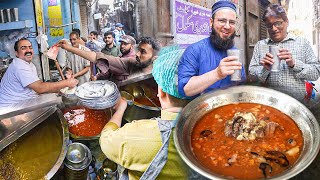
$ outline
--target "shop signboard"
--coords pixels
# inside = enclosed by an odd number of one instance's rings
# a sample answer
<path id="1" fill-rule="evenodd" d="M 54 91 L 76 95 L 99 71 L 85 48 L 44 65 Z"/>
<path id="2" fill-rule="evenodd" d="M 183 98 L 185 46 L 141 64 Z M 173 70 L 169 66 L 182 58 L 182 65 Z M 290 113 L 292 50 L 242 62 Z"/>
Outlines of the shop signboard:
<path id="1" fill-rule="evenodd" d="M 189 45 L 200 40 L 205 38 L 209 36 L 211 31 L 210 23 L 211 13 L 211 9 L 205 8 L 198 5 L 187 2 L 180 0 L 171 0 L 171 6 L 170 10 L 172 15 L 171 24 L 171 30 L 174 37 L 174 42 L 180 45 L 185 48 Z"/>
<path id="2" fill-rule="evenodd" d="M 60 1 L 56 0 L 50 0 L 52 1 L 48 1 L 48 11 L 49 23 L 51 27 L 54 26 L 61 26 L 62 24 L 62 19 L 61 6 Z M 64 36 L 63 28 L 59 28 L 61 27 L 57 28 L 50 28 L 50 35 L 53 37 Z"/>

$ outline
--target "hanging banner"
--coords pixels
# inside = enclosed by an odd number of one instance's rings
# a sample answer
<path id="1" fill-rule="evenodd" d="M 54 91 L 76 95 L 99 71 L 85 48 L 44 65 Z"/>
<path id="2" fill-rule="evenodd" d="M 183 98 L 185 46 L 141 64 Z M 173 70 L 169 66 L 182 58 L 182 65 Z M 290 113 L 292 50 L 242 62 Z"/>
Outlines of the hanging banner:
<path id="1" fill-rule="evenodd" d="M 61 7 L 60 2 L 59 0 L 49 0 L 48 3 L 48 13 L 49 23 L 51 27 L 50 30 L 50 35 L 53 37 L 63 36 L 64 35 L 63 28 L 52 28 L 52 26 L 60 26 L 63 24 L 62 19 Z"/>
<path id="2" fill-rule="evenodd" d="M 172 33 L 174 36 L 174 42 L 182 46 L 182 47 L 186 47 L 191 44 L 196 42 L 209 36 L 211 31 L 210 23 L 211 13 L 211 9 L 206 8 L 190 3 L 180 0 L 171 0 L 171 9 L 172 19 L 171 21 Z"/>
<path id="3" fill-rule="evenodd" d="M 36 18 L 37 25 L 38 27 L 42 27 L 43 25 L 43 19 L 42 15 L 43 17 L 42 4 L 41 6 L 42 1 L 40 0 L 35 0 L 35 4 Z"/>

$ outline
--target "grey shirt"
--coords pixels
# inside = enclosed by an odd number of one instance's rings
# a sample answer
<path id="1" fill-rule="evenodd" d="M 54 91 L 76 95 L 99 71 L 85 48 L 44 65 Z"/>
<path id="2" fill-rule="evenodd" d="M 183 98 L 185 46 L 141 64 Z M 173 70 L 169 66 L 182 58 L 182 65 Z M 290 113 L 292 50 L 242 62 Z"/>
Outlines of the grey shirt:
<path id="1" fill-rule="evenodd" d="M 255 76 L 263 83 L 268 87 L 282 92 L 292 96 L 302 102 L 306 93 L 305 86 L 305 80 L 315 81 L 319 78 L 320 74 L 320 64 L 311 47 L 310 43 L 305 38 L 299 37 L 294 36 L 289 34 L 283 41 L 279 42 L 274 42 L 270 39 L 265 39 L 258 42 L 255 46 L 252 59 L 249 66 L 249 70 L 250 74 Z M 282 48 L 287 49 L 292 53 L 292 57 L 295 62 L 295 66 L 292 68 L 289 67 L 284 60 L 281 61 L 280 72 L 271 72 L 263 67 L 260 62 L 265 55 L 268 51 L 268 45 L 276 45 Z"/>

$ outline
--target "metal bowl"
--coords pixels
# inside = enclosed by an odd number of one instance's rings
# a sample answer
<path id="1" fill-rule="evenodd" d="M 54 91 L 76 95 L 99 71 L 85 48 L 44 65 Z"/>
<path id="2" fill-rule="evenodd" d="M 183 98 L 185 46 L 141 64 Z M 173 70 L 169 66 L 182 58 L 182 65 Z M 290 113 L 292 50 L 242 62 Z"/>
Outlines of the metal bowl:
<path id="1" fill-rule="evenodd" d="M 303 149 L 300 156 L 295 164 L 282 173 L 269 178 L 272 179 L 288 179 L 298 174 L 311 164 L 319 151 L 320 139 L 320 131 L 318 122 L 311 112 L 302 104 L 290 96 L 274 90 L 266 88 L 253 86 L 239 86 L 221 90 L 220 90 L 200 96 L 188 104 L 182 111 L 175 129 L 174 139 L 177 150 L 181 157 L 188 166 L 200 174 L 210 179 L 228 179 L 222 175 L 211 172 L 199 163 L 193 153 L 191 146 L 191 134 L 194 126 L 204 115 L 213 109 L 222 106 L 234 103 L 244 102 L 251 103 L 258 103 L 276 108 L 290 117 L 294 120 L 302 132 L 304 140 Z"/>
<path id="2" fill-rule="evenodd" d="M 67 154 L 66 156 L 67 160 L 71 162 L 72 163 L 81 163 L 85 159 L 87 154 L 86 149 L 83 144 L 79 143 L 72 143 L 68 145 Z"/>

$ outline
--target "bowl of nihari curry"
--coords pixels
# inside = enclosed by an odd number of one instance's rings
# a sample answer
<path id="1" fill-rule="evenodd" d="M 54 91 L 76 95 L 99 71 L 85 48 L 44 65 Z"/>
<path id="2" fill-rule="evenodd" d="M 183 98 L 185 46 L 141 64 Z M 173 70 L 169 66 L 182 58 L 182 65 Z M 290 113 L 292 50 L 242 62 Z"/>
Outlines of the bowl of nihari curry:
<path id="1" fill-rule="evenodd" d="M 238 86 L 202 95 L 191 102 L 185 107 L 181 113 L 176 127 L 174 136 L 177 149 L 180 155 L 187 165 L 201 175 L 211 179 L 288 179 L 296 175 L 305 169 L 315 158 L 319 150 L 320 136 L 319 126 L 316 119 L 313 115 L 304 105 L 288 95 L 266 88 L 250 86 Z"/>

